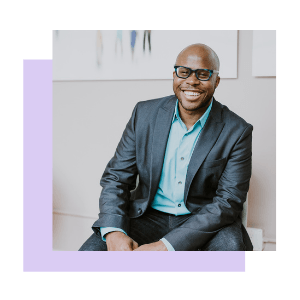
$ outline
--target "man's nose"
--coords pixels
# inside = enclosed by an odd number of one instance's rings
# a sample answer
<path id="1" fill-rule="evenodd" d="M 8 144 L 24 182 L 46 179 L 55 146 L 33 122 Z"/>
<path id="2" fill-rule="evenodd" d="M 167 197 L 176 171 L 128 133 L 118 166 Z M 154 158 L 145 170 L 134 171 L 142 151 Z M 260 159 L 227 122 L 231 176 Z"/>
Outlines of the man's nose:
<path id="1" fill-rule="evenodd" d="M 196 74 L 193 70 L 190 75 L 186 80 L 187 80 L 187 83 L 195 85 L 195 84 L 199 84 L 200 82 L 200 81 L 196 76 Z"/>

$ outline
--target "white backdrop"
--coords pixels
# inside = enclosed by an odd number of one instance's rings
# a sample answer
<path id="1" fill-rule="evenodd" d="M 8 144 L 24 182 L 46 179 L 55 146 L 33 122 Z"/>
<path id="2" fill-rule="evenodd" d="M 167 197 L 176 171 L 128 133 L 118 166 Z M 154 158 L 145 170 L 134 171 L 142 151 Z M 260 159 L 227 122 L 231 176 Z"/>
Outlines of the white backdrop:
<path id="1" fill-rule="evenodd" d="M 131 30 L 122 30 L 122 49 L 120 39 L 118 39 L 116 30 L 86 31 L 53 31 L 53 81 L 76 80 L 112 80 L 135 79 L 172 79 L 173 68 L 177 55 L 182 49 L 191 44 L 198 43 L 203 43 L 211 47 L 218 55 L 221 62 L 220 75 L 223 78 L 237 78 L 237 30 L 171 30 L 151 30 L 151 52 L 149 51 L 148 38 L 146 34 L 145 51 L 143 51 L 144 30 L 137 30 L 133 54 L 131 44 Z"/>

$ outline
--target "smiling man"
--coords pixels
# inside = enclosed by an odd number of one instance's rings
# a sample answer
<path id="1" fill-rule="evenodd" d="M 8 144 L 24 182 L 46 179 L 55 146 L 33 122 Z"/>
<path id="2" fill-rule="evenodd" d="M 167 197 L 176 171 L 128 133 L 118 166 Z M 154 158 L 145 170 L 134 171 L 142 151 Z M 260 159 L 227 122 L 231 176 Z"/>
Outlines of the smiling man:
<path id="1" fill-rule="evenodd" d="M 182 50 L 176 59 L 173 75 L 173 88 L 175 95 L 137 103 L 113 157 L 107 165 L 100 182 L 103 188 L 100 198 L 100 209 L 99 218 L 92 226 L 94 233 L 81 247 L 80 251 L 236 251 L 254 250 L 248 235 L 242 224 L 240 217 L 249 187 L 251 172 L 252 146 L 252 126 L 214 99 L 213 95 L 220 82 L 218 57 L 212 49 L 202 44 L 193 44 Z"/>

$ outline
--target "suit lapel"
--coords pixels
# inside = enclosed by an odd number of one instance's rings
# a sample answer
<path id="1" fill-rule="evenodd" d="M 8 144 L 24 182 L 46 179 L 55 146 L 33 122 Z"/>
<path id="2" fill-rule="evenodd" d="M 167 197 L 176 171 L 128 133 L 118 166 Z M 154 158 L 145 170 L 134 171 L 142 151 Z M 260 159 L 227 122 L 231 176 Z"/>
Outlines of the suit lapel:
<path id="1" fill-rule="evenodd" d="M 178 99 L 174 96 L 167 100 L 167 103 L 163 107 L 159 108 L 154 129 L 152 147 L 151 169 L 150 184 L 150 194 L 149 198 L 151 201 L 156 194 L 163 166 L 164 159 L 166 147 L 170 130 L 172 120 L 174 113 L 176 101 Z"/>
<path id="2" fill-rule="evenodd" d="M 206 157 L 214 145 L 220 134 L 225 124 L 222 122 L 221 113 L 222 108 L 220 104 L 214 99 L 213 105 L 209 116 L 195 146 L 188 168 L 186 179 L 184 194 L 184 202 L 186 203 L 187 197 L 191 183 L 196 173 L 200 167 Z"/>

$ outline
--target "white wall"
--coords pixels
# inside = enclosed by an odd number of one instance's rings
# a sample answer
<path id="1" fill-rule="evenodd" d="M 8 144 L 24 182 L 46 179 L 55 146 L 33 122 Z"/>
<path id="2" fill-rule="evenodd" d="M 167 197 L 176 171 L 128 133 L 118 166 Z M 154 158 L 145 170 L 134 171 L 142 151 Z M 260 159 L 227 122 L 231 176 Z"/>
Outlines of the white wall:
<path id="1" fill-rule="evenodd" d="M 107 163 L 112 156 L 134 106 L 138 101 L 156 98 L 172 94 L 172 80 L 132 80 L 128 81 L 101 81 L 53 82 L 53 203 L 54 219 L 53 248 L 59 250 L 77 250 L 93 231 L 89 228 L 97 218 L 98 210 L 98 199 L 101 191 L 99 183 L 102 174 Z M 276 78 L 252 78 L 252 31 L 239 31 L 238 52 L 238 79 L 222 79 L 215 95 L 216 99 L 227 106 L 254 126 L 253 139 L 253 173 L 250 186 L 249 201 L 248 227 L 263 228 L 265 238 L 275 240 L 276 236 L 275 212 L 276 148 L 276 125 L 275 121 L 276 105 L 275 97 L 276 93 Z"/>

